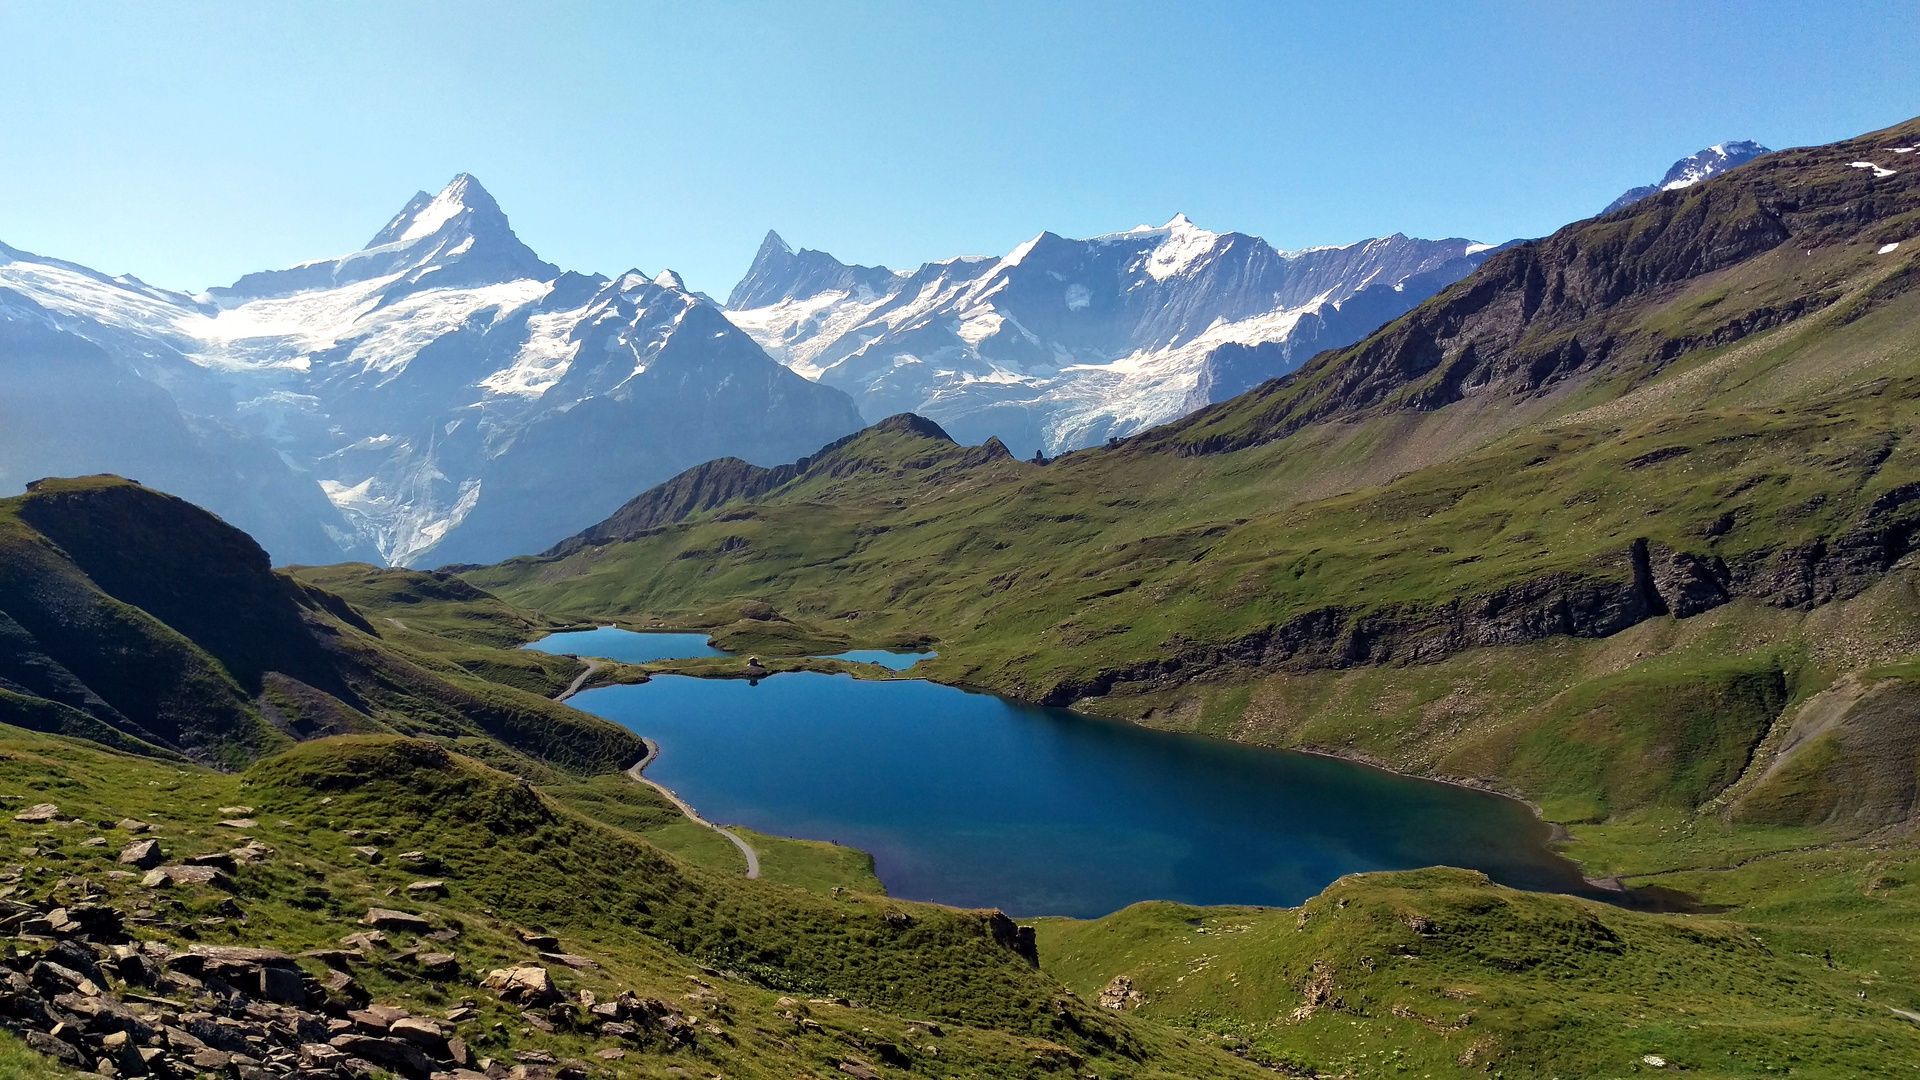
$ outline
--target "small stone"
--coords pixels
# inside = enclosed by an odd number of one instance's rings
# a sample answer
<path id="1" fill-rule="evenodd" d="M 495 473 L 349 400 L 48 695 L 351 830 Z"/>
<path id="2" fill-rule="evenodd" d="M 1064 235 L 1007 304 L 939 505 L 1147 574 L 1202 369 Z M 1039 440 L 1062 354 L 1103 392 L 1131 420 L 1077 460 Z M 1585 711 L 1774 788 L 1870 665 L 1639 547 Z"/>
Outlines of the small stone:
<path id="1" fill-rule="evenodd" d="M 577 969 L 588 969 L 598 967 L 597 962 L 587 957 L 575 954 L 551 952 L 540 952 L 540 957 L 544 960 Z"/>
<path id="2" fill-rule="evenodd" d="M 483 986 L 496 992 L 504 999 L 524 1005 L 550 1004 L 559 1000 L 559 995 L 553 986 L 550 975 L 544 967 L 524 965 L 511 968 L 493 970 L 482 982 Z"/>
<path id="3" fill-rule="evenodd" d="M 595 1056 L 601 1060 L 612 1061 L 617 1061 L 622 1059 L 628 1054 L 625 1049 L 616 1047 L 600 1050 L 595 1052 Z"/>
<path id="4" fill-rule="evenodd" d="M 445 893 L 446 889 L 444 881 L 438 880 L 426 880 L 409 883 L 405 888 L 407 893 L 411 895 L 440 895 Z"/>
<path id="5" fill-rule="evenodd" d="M 393 1022 L 388 1030 L 393 1036 L 404 1039 L 438 1054 L 445 1046 L 445 1038 L 434 1021 L 413 1017 L 404 1017 Z"/>
<path id="6" fill-rule="evenodd" d="M 62 819 L 57 805 L 50 803 L 40 803 L 14 814 L 14 821 L 27 824 L 44 824 Z"/>
<path id="7" fill-rule="evenodd" d="M 459 975 L 459 960 L 453 955 L 441 953 L 425 953 L 418 956 L 417 960 L 424 974 L 434 979 L 446 979 Z"/>
<path id="8" fill-rule="evenodd" d="M 116 827 L 122 830 L 134 833 L 143 833 L 149 831 L 153 826 L 135 819 L 127 818 L 118 822 Z"/>
<path id="9" fill-rule="evenodd" d="M 219 821 L 215 823 L 220 826 L 237 829 L 252 829 L 257 827 L 257 822 L 250 818 L 236 818 Z"/>
<path id="10" fill-rule="evenodd" d="M 243 806 L 237 805 L 219 808 L 217 812 L 228 817 L 242 817 L 250 815 L 254 812 L 254 808 L 250 806 Z"/>
<path id="11" fill-rule="evenodd" d="M 123 849 L 117 860 L 119 864 L 135 866 L 141 869 L 152 869 L 164 861 L 164 854 L 157 840 L 147 839 L 132 842 Z"/>
<path id="12" fill-rule="evenodd" d="M 350 847 L 351 851 L 359 855 L 371 863 L 378 863 L 382 861 L 383 855 L 378 847 L 365 845 Z"/>
<path id="13" fill-rule="evenodd" d="M 108 842 L 106 838 L 98 836 L 87 839 L 82 842 L 80 846 L 85 847 L 102 847 L 106 846 Z"/>
<path id="14" fill-rule="evenodd" d="M 423 932 L 431 929 L 431 922 L 420 916 L 395 910 L 374 907 L 369 909 L 361 921 L 363 925 L 368 925 L 380 930 Z"/>

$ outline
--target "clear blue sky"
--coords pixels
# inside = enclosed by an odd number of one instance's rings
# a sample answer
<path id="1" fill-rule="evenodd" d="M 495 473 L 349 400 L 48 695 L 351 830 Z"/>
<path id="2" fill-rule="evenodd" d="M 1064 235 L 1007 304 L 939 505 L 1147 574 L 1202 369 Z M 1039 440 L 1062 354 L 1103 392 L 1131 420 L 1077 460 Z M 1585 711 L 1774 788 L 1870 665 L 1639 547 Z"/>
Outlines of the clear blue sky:
<path id="1" fill-rule="evenodd" d="M 1043 229 L 1080 237 L 1187 214 L 1204 227 L 1252 232 L 1288 248 L 1394 233 L 1496 240 L 1543 234 L 1658 176 L 1672 160 L 1713 142 L 1750 137 L 1776 148 L 1842 139 L 1920 114 L 1920 6 L 1913 3 L 1151 3 L 970 0 L 964 3 L 18 3 L 0 0 L 0 241 L 187 290 L 359 247 L 416 191 L 470 170 L 499 198 L 522 238 L 553 263 L 588 271 L 678 269 L 692 286 L 724 296 L 770 226 L 794 244 L 899 267 L 964 253 L 999 254 Z"/>

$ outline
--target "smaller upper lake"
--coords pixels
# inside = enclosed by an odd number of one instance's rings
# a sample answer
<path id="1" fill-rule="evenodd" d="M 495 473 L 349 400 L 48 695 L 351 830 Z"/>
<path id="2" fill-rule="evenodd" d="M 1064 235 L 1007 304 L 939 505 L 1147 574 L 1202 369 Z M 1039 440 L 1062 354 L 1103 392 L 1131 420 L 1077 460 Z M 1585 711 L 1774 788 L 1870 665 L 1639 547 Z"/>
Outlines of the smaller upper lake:
<path id="1" fill-rule="evenodd" d="M 635 632 L 609 626 L 586 631 L 559 632 L 524 647 L 549 653 L 596 657 L 631 663 L 642 663 L 663 660 L 729 656 L 734 654 L 711 647 L 706 634 L 677 632 Z M 857 663 L 875 663 L 895 671 L 905 670 L 921 660 L 937 656 L 934 652 L 903 653 L 884 650 L 855 650 L 821 657 Z"/>
<path id="2" fill-rule="evenodd" d="M 837 659 L 849 662 L 878 664 L 894 671 L 906 670 L 921 660 L 934 657 L 938 653 L 931 652 L 909 653 L 899 653 L 882 650 L 854 650 L 846 652 L 819 657 L 825 659 Z"/>
<path id="3" fill-rule="evenodd" d="M 708 646 L 708 635 L 701 633 L 638 633 L 610 626 L 586 631 L 558 632 L 524 647 L 550 653 L 597 657 L 628 663 L 643 663 L 661 660 L 728 656 L 733 654 Z"/>

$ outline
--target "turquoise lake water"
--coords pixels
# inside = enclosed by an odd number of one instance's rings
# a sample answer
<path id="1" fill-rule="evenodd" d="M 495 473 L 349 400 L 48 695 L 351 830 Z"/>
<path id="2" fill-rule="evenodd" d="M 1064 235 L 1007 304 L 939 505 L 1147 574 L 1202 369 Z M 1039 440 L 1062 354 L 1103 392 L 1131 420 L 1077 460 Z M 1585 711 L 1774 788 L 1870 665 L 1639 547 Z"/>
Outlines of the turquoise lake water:
<path id="1" fill-rule="evenodd" d="M 900 653 L 883 650 L 855 650 L 821 657 L 859 663 L 875 663 L 895 671 L 903 671 L 923 659 L 930 659 L 938 654 L 933 652 L 909 653 Z"/>
<path id="2" fill-rule="evenodd" d="M 656 740 L 662 751 L 647 775 L 675 790 L 713 820 L 773 834 L 833 841 L 869 851 L 891 895 L 970 907 L 999 907 L 1017 916 L 1097 916 L 1146 898 L 1205 904 L 1296 905 L 1345 873 L 1442 865 L 1480 869 L 1499 882 L 1521 888 L 1592 894 L 1571 864 L 1547 850 L 1548 828 L 1519 803 L 1490 794 L 1412 779 L 1329 758 L 1250 747 L 1020 704 L 919 680 L 861 681 L 848 676 L 801 672 L 749 681 L 660 676 L 645 684 L 587 690 L 569 702 Z"/>
<path id="3" fill-rule="evenodd" d="M 605 658 L 630 663 L 642 663 L 659 660 L 733 655 L 707 645 L 708 635 L 701 633 L 639 633 L 612 627 L 602 627 L 587 631 L 572 631 L 554 634 L 524 647 L 544 652 Z"/>

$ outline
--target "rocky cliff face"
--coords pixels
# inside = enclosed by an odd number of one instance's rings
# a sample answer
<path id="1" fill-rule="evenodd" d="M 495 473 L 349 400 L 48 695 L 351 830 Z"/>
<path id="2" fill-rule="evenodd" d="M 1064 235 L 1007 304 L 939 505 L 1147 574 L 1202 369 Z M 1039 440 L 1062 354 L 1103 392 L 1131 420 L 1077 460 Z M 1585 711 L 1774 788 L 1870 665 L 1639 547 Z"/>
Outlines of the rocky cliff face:
<path id="1" fill-rule="evenodd" d="M 1208 232 L 1180 216 L 1166 224 L 1077 241 L 1045 232 L 1002 258 L 959 258 L 904 272 L 843 264 L 820 251 L 793 251 L 771 232 L 751 269 L 729 298 L 728 316 L 791 369 L 851 394 L 869 419 L 907 411 L 931 417 L 967 444 L 998 436 L 1016 455 L 1054 454 L 1140 431 L 1290 370 L 1315 351 L 1349 343 L 1467 274 L 1485 258 L 1490 246 L 1459 239 L 1431 241 L 1395 236 L 1344 246 L 1283 253 L 1252 235 Z"/>
<path id="2" fill-rule="evenodd" d="M 118 470 L 163 484 L 183 473 L 215 478 L 179 488 L 260 535 L 281 561 L 329 562 L 367 557 L 396 563 L 490 561 L 538 549 L 608 514 L 637 491 L 700 461 L 728 454 L 770 464 L 791 459 L 862 424 L 847 396 L 789 373 L 671 273 L 606 278 L 564 272 L 538 258 L 513 232 L 498 205 L 474 178 L 462 174 L 437 194 L 419 193 L 360 252 L 244 277 L 231 286 L 188 297 L 11 249 L 0 249 L 0 319 L 81 338 L 104 354 L 114 394 L 145 393 L 156 416 L 177 410 L 202 450 L 191 466 L 181 464 L 186 451 L 148 437 L 152 464 L 129 464 L 85 430 L 49 433 L 54 453 L 12 453 L 0 462 L 14 488 L 39 475 Z M 72 360 L 34 362 L 25 350 L 0 344 L 0 378 L 32 368 L 40 379 L 13 401 L 28 411 L 45 411 Z"/>

